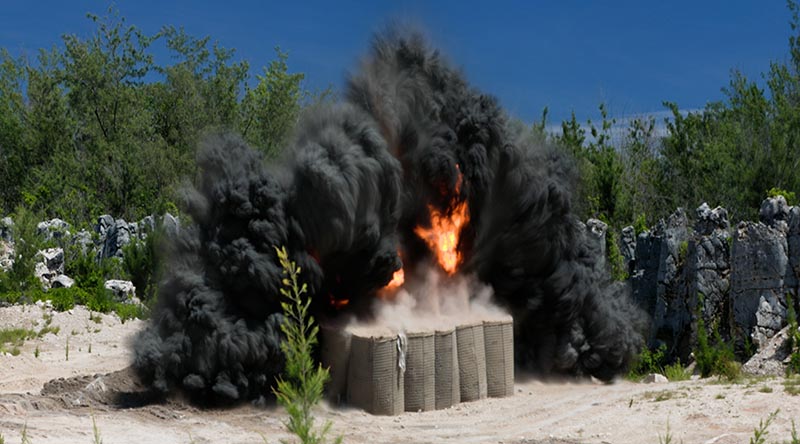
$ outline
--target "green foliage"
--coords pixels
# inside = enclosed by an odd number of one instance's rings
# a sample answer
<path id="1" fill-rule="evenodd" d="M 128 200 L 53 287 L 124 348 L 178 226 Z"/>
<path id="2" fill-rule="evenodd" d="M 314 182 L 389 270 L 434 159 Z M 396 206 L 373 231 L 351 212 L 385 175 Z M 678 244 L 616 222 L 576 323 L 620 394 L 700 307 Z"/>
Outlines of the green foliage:
<path id="1" fill-rule="evenodd" d="M 787 345 L 790 351 L 789 363 L 786 370 L 787 375 L 800 374 L 800 331 L 798 324 L 796 306 L 791 294 L 786 294 L 787 310 L 788 338 L 788 343 Z"/>
<path id="2" fill-rule="evenodd" d="M 640 234 L 645 232 L 649 230 L 646 218 L 644 214 L 639 214 L 635 219 L 633 225 L 635 233 L 637 236 Z"/>
<path id="3" fill-rule="evenodd" d="M 0 277 L 0 300 L 8 302 L 15 303 L 24 298 L 30 298 L 34 294 L 41 291 L 41 285 L 34 275 L 37 252 L 44 247 L 44 243 L 37 233 L 37 224 L 40 219 L 37 215 L 22 207 L 18 207 L 12 218 L 14 222 L 15 253 L 14 263 L 11 269 Z"/>
<path id="4" fill-rule="evenodd" d="M 123 248 L 123 258 L 122 267 L 137 290 L 137 294 L 143 302 L 147 303 L 155 299 L 158 283 L 162 272 L 159 252 L 164 238 L 163 228 L 159 225 L 143 240 L 135 239 Z"/>
<path id="5" fill-rule="evenodd" d="M 243 117 L 239 129 L 246 140 L 263 151 L 268 159 L 276 157 L 285 142 L 299 114 L 300 108 L 300 101 L 305 97 L 301 85 L 304 75 L 300 73 L 289 73 L 287 63 L 288 55 L 275 47 L 277 59 L 272 61 L 264 70 L 264 74 L 257 77 L 258 83 L 254 89 L 248 88 L 242 102 L 242 111 Z"/>
<path id="6" fill-rule="evenodd" d="M 681 363 L 678 359 L 675 363 L 668 365 L 664 366 L 664 374 L 669 381 L 679 381 L 690 380 L 691 374 Z"/>
<path id="7" fill-rule="evenodd" d="M 5 329 L 0 330 L 0 353 L 10 352 L 14 355 L 19 355 L 19 348 L 26 340 L 38 337 L 35 331 L 27 329 L 15 328 Z"/>
<path id="8" fill-rule="evenodd" d="M 661 344 L 657 349 L 652 350 L 646 346 L 643 347 L 635 362 L 627 376 L 629 380 L 637 381 L 646 375 L 652 373 L 663 373 L 665 360 L 666 346 L 665 344 Z"/>
<path id="9" fill-rule="evenodd" d="M 720 376 L 728 380 L 735 380 L 740 376 L 741 370 L 741 365 L 736 361 L 733 346 L 727 343 L 722 339 L 717 326 L 712 326 L 712 338 L 710 338 L 701 313 L 701 308 L 703 304 L 703 298 L 702 294 L 698 296 L 699 301 L 696 313 L 697 321 L 696 329 L 697 333 L 697 342 L 694 354 L 698 370 L 703 378 L 715 375 Z"/>
<path id="10" fill-rule="evenodd" d="M 779 196 L 783 196 L 786 200 L 789 205 L 793 205 L 797 204 L 796 195 L 794 192 L 787 191 L 779 188 L 773 187 L 767 191 L 767 197 L 772 198 Z"/>
<path id="11" fill-rule="evenodd" d="M 618 236 L 616 230 L 609 229 L 606 234 L 606 244 L 607 258 L 611 273 L 612 278 L 617 281 L 623 281 L 628 278 L 627 265 L 620 251 L 618 240 Z"/>
<path id="12" fill-rule="evenodd" d="M 688 253 L 688 241 L 684 240 L 679 243 L 678 258 L 678 262 L 682 264 L 684 264 L 686 260 Z"/>
<path id="13" fill-rule="evenodd" d="M 769 414 L 766 420 L 760 420 L 758 427 L 754 429 L 754 433 L 749 442 L 751 444 L 766 444 L 766 437 L 768 434 L 768 430 L 767 430 L 779 412 L 779 409 Z"/>
<path id="14" fill-rule="evenodd" d="M 277 387 L 274 391 L 280 404 L 288 411 L 289 419 L 285 424 L 289 432 L 297 436 L 302 444 L 326 442 L 326 437 L 332 424 L 328 421 L 318 433 L 314 429 L 314 420 L 311 410 L 322 398 L 324 385 L 329 379 L 329 371 L 320 365 L 314 366 L 313 349 L 316 345 L 319 328 L 314 322 L 313 318 L 308 312 L 312 300 L 304 295 L 307 291 L 307 285 L 299 283 L 300 268 L 290 260 L 285 247 L 276 250 L 285 277 L 283 281 L 284 288 L 279 291 L 288 301 L 281 303 L 285 321 L 280 325 L 286 339 L 280 344 L 286 359 L 285 376 L 278 378 Z M 341 442 L 340 436 L 335 442 Z"/>

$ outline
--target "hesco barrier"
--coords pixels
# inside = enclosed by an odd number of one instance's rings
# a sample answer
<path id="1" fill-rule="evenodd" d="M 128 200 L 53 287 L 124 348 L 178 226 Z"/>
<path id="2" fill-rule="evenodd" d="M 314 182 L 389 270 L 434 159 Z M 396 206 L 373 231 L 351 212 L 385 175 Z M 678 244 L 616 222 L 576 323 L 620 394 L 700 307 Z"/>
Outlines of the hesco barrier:
<path id="1" fill-rule="evenodd" d="M 345 400 L 348 374 L 348 365 L 350 358 L 351 339 L 352 335 L 340 326 L 322 325 L 321 328 L 322 335 L 321 348 L 321 357 L 322 365 L 329 368 L 331 378 L 326 387 L 328 397 L 332 402 L 340 403 Z"/>
<path id="2" fill-rule="evenodd" d="M 361 337 L 353 335 L 351 339 L 350 361 L 348 367 L 347 390 L 347 399 L 350 404 L 377 415 L 396 415 L 402 413 L 404 409 L 404 373 L 399 367 L 399 341 L 397 337 Z"/>
<path id="3" fill-rule="evenodd" d="M 456 328 L 456 334 L 460 389 L 460 397 L 462 402 L 483 399 L 487 397 L 487 380 L 485 354 L 485 343 L 482 323 L 461 325 Z"/>
<path id="4" fill-rule="evenodd" d="M 489 321 L 484 322 L 484 332 L 487 384 L 487 394 L 491 397 L 504 397 L 513 395 L 514 385 L 513 327 L 513 321 L 509 318 L 505 320 Z"/>
<path id="5" fill-rule="evenodd" d="M 459 370 L 457 352 L 456 336 L 454 328 L 449 330 L 436 331 L 434 337 L 435 359 L 435 407 L 437 410 L 447 408 L 460 402 L 460 395 Z"/>
<path id="6" fill-rule="evenodd" d="M 434 336 L 433 332 L 416 332 L 407 334 L 406 368 L 404 378 L 404 389 L 405 411 L 427 411 L 435 409 L 435 373 Z"/>
<path id="7" fill-rule="evenodd" d="M 330 367 L 331 380 L 327 387 L 329 399 L 339 402 L 343 401 L 376 415 L 395 415 L 407 411 L 424 411 L 447 408 L 463 401 L 473 401 L 488 397 L 512 396 L 514 388 L 513 322 L 510 317 L 502 320 L 479 321 L 440 331 L 395 333 L 385 327 L 367 326 L 348 327 L 331 325 L 322 325 L 321 353 L 323 365 Z"/>

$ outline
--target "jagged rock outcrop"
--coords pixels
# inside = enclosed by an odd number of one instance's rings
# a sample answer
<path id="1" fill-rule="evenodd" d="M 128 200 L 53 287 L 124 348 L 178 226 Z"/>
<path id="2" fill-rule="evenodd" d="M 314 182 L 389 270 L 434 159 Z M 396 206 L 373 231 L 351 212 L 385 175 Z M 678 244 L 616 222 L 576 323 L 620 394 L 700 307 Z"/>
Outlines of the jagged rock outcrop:
<path id="1" fill-rule="evenodd" d="M 690 308 L 696 318 L 698 306 L 707 333 L 711 338 L 715 329 L 719 332 L 722 338 L 727 340 L 730 336 L 729 320 L 730 280 L 730 257 L 731 237 L 727 212 L 722 206 L 712 210 L 706 202 L 696 209 L 695 217 L 694 234 L 689 238 L 686 265 L 687 294 Z"/>
<path id="2" fill-rule="evenodd" d="M 785 279 L 789 266 L 787 241 L 784 232 L 760 222 L 741 222 L 734 232 L 731 256 L 731 326 L 737 352 L 743 354 L 749 340 L 757 347 L 764 345 L 782 327 L 786 314 Z M 783 220 L 774 218 L 781 228 Z"/>
<path id="3" fill-rule="evenodd" d="M 774 228 L 784 233 L 788 230 L 789 217 L 791 208 L 788 204 L 784 196 L 778 195 L 778 196 L 765 199 L 760 206 L 759 215 L 759 220 L 766 225 Z"/>
<path id="4" fill-rule="evenodd" d="M 55 218 L 50 220 L 37 223 L 37 234 L 43 237 L 45 241 L 48 241 L 56 239 L 68 238 L 70 235 L 70 230 L 69 232 L 70 225 L 66 222 L 58 218 Z"/>
<path id="5" fill-rule="evenodd" d="M 633 274 L 635 270 L 636 258 L 636 249 L 637 243 L 635 230 L 633 226 L 627 226 L 622 229 L 619 241 L 620 246 L 620 250 L 625 262 L 626 270 L 629 276 Z"/>
<path id="6" fill-rule="evenodd" d="M 592 255 L 597 259 L 594 264 L 597 269 L 604 269 L 606 266 L 606 236 L 608 225 L 600 220 L 591 218 L 587 220 L 585 227 L 585 238 Z"/>
<path id="7" fill-rule="evenodd" d="M 649 339 L 650 345 L 665 344 L 670 355 L 685 357 L 690 353 L 690 339 L 691 311 L 686 296 L 686 287 L 682 266 L 686 259 L 688 243 L 688 222 L 685 212 L 679 209 L 666 220 L 662 220 L 650 231 L 639 234 L 636 243 L 636 264 L 632 278 L 632 283 L 634 298 L 641 308 L 652 315 L 651 333 Z"/>
<path id="8" fill-rule="evenodd" d="M 786 374 L 786 369 L 790 360 L 791 350 L 789 346 L 789 326 L 786 326 L 766 341 L 753 356 L 744 363 L 742 370 L 749 374 L 767 376 L 782 376 Z"/>
<path id="9" fill-rule="evenodd" d="M 34 273 L 35 277 L 41 282 L 43 289 L 48 290 L 53 287 L 53 282 L 63 275 L 65 266 L 64 257 L 64 252 L 62 248 L 48 248 L 50 249 L 41 250 L 36 253 L 35 258 L 37 261 L 35 264 Z M 60 284 L 67 281 L 60 279 Z"/>
<path id="10" fill-rule="evenodd" d="M 13 232 L 14 224 L 13 220 L 9 217 L 5 217 L 0 220 L 0 240 L 4 241 L 8 243 L 13 243 Z"/>

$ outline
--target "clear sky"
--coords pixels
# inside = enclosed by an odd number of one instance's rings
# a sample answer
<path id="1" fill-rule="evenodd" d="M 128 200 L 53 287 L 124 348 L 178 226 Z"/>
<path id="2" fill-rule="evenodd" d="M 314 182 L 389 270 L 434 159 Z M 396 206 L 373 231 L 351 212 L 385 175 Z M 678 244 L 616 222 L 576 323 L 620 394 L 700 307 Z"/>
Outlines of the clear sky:
<path id="1" fill-rule="evenodd" d="M 461 67 L 472 83 L 497 97 L 510 114 L 528 121 L 536 119 L 545 105 L 550 109 L 551 123 L 558 123 L 574 110 L 580 120 L 597 116 L 597 105 L 604 101 L 616 117 L 663 111 L 662 100 L 676 101 L 682 109 L 702 108 L 707 102 L 722 99 L 721 88 L 727 85 L 731 69 L 739 69 L 755 80 L 769 68 L 770 61 L 787 58 L 790 14 L 783 0 L 745 0 L 597 1 L 398 1 L 192 1 L 119 0 L 115 4 L 124 18 L 147 33 L 155 33 L 164 25 L 183 26 L 189 34 L 199 37 L 209 35 L 224 47 L 237 49 L 237 58 L 248 60 L 255 74 L 273 58 L 275 45 L 288 52 L 290 70 L 304 72 L 309 88 L 340 87 L 345 75 L 368 48 L 370 36 L 394 20 L 423 29 L 452 62 Z M 37 48 L 61 45 L 62 34 L 89 35 L 94 28 L 85 15 L 88 11 L 103 15 L 110 2 L 94 0 L 3 0 L 0 4 L 0 45 L 15 54 L 35 55 Z"/>

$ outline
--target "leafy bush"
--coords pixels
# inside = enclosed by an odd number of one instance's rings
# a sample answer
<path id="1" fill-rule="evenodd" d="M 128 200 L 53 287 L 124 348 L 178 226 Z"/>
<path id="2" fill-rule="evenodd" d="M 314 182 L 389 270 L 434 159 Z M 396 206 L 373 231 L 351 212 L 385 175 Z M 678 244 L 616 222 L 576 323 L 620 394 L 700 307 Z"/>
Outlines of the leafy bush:
<path id="1" fill-rule="evenodd" d="M 137 290 L 137 294 L 144 303 L 153 300 L 156 294 L 158 281 L 160 277 L 161 267 L 159 259 L 158 250 L 163 238 L 163 229 L 159 226 L 143 240 L 134 240 L 123 248 L 123 261 L 122 266 Z"/>
<path id="2" fill-rule="evenodd" d="M 641 213 L 636 218 L 633 224 L 634 230 L 637 236 L 642 233 L 648 231 L 648 228 L 646 219 L 645 214 Z"/>
<path id="3" fill-rule="evenodd" d="M 786 297 L 788 307 L 787 308 L 788 338 L 788 346 L 790 353 L 789 363 L 786 370 L 788 375 L 796 374 L 800 374 L 800 330 L 798 330 L 798 324 L 797 315 L 793 298 L 789 293 Z"/>
<path id="4" fill-rule="evenodd" d="M 668 365 L 664 367 L 664 374 L 669 381 L 682 381 L 690 379 L 691 375 L 689 371 L 681 364 L 680 360 L 677 360 L 674 364 Z"/>
<path id="5" fill-rule="evenodd" d="M 783 196 L 787 202 L 788 205 L 795 205 L 797 201 L 796 198 L 796 193 L 782 189 L 781 188 L 773 187 L 767 191 L 767 197 L 772 198 L 779 196 Z"/>
<path id="6" fill-rule="evenodd" d="M 617 281 L 625 281 L 628 277 L 627 266 L 619 248 L 617 231 L 609 228 L 607 232 L 606 241 L 607 258 L 611 272 L 612 278 Z"/>
<path id="7" fill-rule="evenodd" d="M 694 354 L 696 360 L 697 368 L 703 378 L 715 375 L 723 377 L 729 380 L 735 380 L 740 376 L 741 366 L 736 360 L 733 346 L 722 339 L 717 326 L 712 326 L 712 338 L 709 338 L 705 323 L 701 314 L 701 309 L 704 299 L 702 294 L 698 296 L 699 304 L 696 312 L 697 322 L 696 326 L 697 336 L 697 342 Z"/>
<path id="8" fill-rule="evenodd" d="M 298 280 L 301 270 L 289 257 L 285 248 L 276 249 L 285 276 L 281 293 L 289 302 L 281 302 L 284 318 L 281 328 L 286 337 L 280 345 L 286 359 L 285 377 L 279 377 L 275 391 L 278 402 L 289 412 L 289 419 L 285 424 L 289 431 L 297 436 L 303 444 L 324 442 L 332 424 L 327 421 L 318 434 L 314 429 L 314 420 L 311 410 L 322 398 L 324 385 L 329 379 L 329 372 L 319 364 L 314 369 L 313 349 L 318 342 L 317 337 L 319 329 L 312 316 L 307 313 L 312 300 L 304 295 L 308 289 L 306 284 L 300 284 Z M 340 436 L 335 442 L 342 442 Z"/>
<path id="9" fill-rule="evenodd" d="M 653 350 L 646 346 L 642 350 L 636 359 L 634 364 L 626 377 L 630 380 L 639 380 L 644 376 L 651 373 L 663 373 L 666 349 L 666 344 L 661 344 L 657 349 Z"/>

